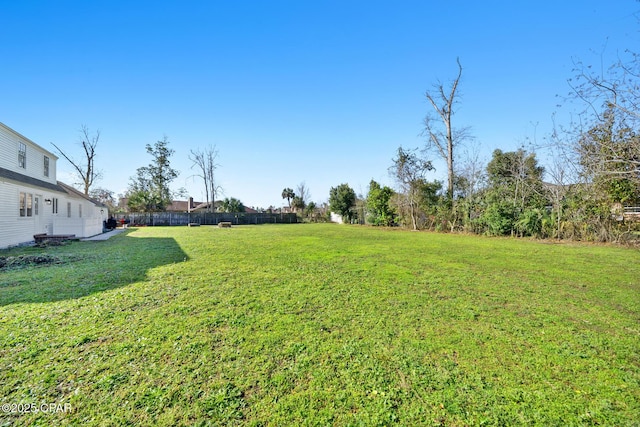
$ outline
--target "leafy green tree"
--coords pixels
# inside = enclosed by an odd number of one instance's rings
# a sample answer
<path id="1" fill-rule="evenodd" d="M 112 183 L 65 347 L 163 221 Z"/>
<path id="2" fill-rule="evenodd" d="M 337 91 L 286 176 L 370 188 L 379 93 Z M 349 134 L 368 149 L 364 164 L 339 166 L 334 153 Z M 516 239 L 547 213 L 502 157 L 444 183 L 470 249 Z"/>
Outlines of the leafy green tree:
<path id="1" fill-rule="evenodd" d="M 346 183 L 330 189 L 329 203 L 331 211 L 341 215 L 346 221 L 350 222 L 353 217 L 353 207 L 355 207 L 356 199 L 356 195 L 354 190 Z"/>
<path id="2" fill-rule="evenodd" d="M 492 159 L 487 166 L 488 177 L 490 184 L 513 186 L 517 192 L 517 187 L 523 188 L 527 185 L 537 185 L 540 181 L 544 172 L 544 168 L 538 164 L 535 153 L 527 153 L 523 148 L 513 152 L 504 152 L 496 148 L 493 153 Z"/>
<path id="3" fill-rule="evenodd" d="M 566 100 L 578 107 L 577 119 L 565 126 L 554 130 L 553 136 L 556 143 L 556 148 L 571 168 L 572 174 L 570 182 L 579 184 L 571 186 L 569 192 L 561 191 L 562 200 L 554 199 L 556 224 L 555 233 L 558 237 L 586 240 L 615 241 L 629 234 L 631 224 L 616 220 L 612 215 L 612 209 L 619 209 L 616 204 L 627 205 L 640 202 L 640 96 L 640 54 L 631 50 L 618 53 L 616 62 L 607 66 L 601 63 L 602 57 L 598 58 L 600 65 L 594 66 L 580 62 L 574 64 L 575 75 L 568 81 L 571 91 Z"/>
<path id="4" fill-rule="evenodd" d="M 617 62 L 606 68 L 588 66 L 580 62 L 576 64 L 576 76 L 568 81 L 572 91 L 571 96 L 582 105 L 583 109 L 579 114 L 580 119 L 572 130 L 577 137 L 572 147 L 576 154 L 584 176 L 588 182 L 596 184 L 599 190 L 604 190 L 611 201 L 624 203 L 633 201 L 637 196 L 637 190 L 640 186 L 640 98 L 640 55 L 636 52 L 628 50 L 618 56 Z"/>
<path id="5" fill-rule="evenodd" d="M 159 211 L 158 207 L 161 202 L 157 198 L 151 186 L 151 182 L 142 168 L 138 168 L 136 177 L 132 178 L 125 196 L 127 199 L 127 208 L 132 212 L 150 212 Z"/>
<path id="6" fill-rule="evenodd" d="M 522 149 L 508 153 L 498 149 L 493 152 L 492 158 L 487 167 L 487 173 L 489 186 L 483 193 L 485 208 L 483 213 L 477 222 L 481 230 L 490 235 L 520 234 L 535 235 L 541 232 L 542 219 L 540 215 L 547 202 L 542 180 L 544 168 L 539 166 L 534 153 L 528 153 Z"/>
<path id="7" fill-rule="evenodd" d="M 387 186 L 382 187 L 375 180 L 371 180 L 367 197 L 366 203 L 368 214 L 368 220 L 372 225 L 390 226 L 394 224 L 396 219 L 396 213 L 394 207 L 390 204 L 395 192 L 394 190 Z"/>
<path id="8" fill-rule="evenodd" d="M 603 115 L 602 122 L 596 124 L 579 138 L 577 145 L 579 159 L 583 174 L 601 192 L 613 203 L 634 203 L 640 199 L 640 136 L 637 131 L 628 126 L 616 122 L 615 110 L 609 108 Z"/>
<path id="9" fill-rule="evenodd" d="M 522 235 L 527 235 L 537 237 L 543 237 L 546 229 L 550 228 L 548 224 L 551 222 L 551 217 L 549 213 L 546 209 L 533 207 L 525 209 L 519 216 L 515 224 L 517 231 Z"/>
<path id="10" fill-rule="evenodd" d="M 290 206 L 296 210 L 297 212 L 301 212 L 304 211 L 305 206 L 305 202 L 304 201 L 301 197 L 296 195 L 297 196 L 294 196 L 290 204 Z"/>
<path id="11" fill-rule="evenodd" d="M 513 206 L 508 203 L 502 203 L 497 200 L 495 200 L 488 204 L 480 217 L 475 222 L 475 231 L 489 235 L 494 236 L 506 235 L 514 231 L 516 216 Z"/>
<path id="12" fill-rule="evenodd" d="M 305 209 L 304 214 L 305 212 L 306 217 L 313 221 L 317 220 L 317 206 L 315 202 L 310 202 L 306 205 Z"/>
<path id="13" fill-rule="evenodd" d="M 232 197 L 230 198 L 226 198 L 222 201 L 219 209 L 221 212 L 230 213 L 245 212 L 245 207 L 242 202 L 238 199 Z"/>
<path id="14" fill-rule="evenodd" d="M 450 210 L 450 199 L 441 195 L 442 186 L 442 182 L 438 181 L 429 181 L 422 179 L 415 183 L 418 204 L 418 208 L 424 218 L 426 227 L 428 228 L 432 228 L 437 220 L 442 220 L 447 217 Z M 429 220 L 429 224 L 425 222 Z"/>
<path id="15" fill-rule="evenodd" d="M 127 193 L 129 209 L 133 211 L 149 212 L 160 211 L 164 211 L 168 205 L 172 202 L 173 194 L 169 186 L 172 181 L 179 175 L 179 172 L 170 166 L 170 157 L 174 154 L 174 150 L 168 148 L 169 141 L 165 135 L 162 141 L 157 141 L 155 145 L 146 144 L 146 152 L 152 156 L 152 161 L 148 166 L 137 169 L 136 176 L 131 178 Z"/>
<path id="16" fill-rule="evenodd" d="M 424 215 L 420 208 L 421 200 L 421 189 L 425 181 L 425 174 L 434 169 L 430 160 L 424 159 L 418 156 L 414 150 L 406 150 L 399 146 L 397 151 L 397 155 L 393 160 L 393 164 L 390 169 L 390 172 L 396 180 L 400 188 L 400 193 L 394 199 L 397 210 L 403 222 L 408 223 L 403 219 L 409 219 L 413 230 L 417 230 L 420 225 L 420 218 Z"/>

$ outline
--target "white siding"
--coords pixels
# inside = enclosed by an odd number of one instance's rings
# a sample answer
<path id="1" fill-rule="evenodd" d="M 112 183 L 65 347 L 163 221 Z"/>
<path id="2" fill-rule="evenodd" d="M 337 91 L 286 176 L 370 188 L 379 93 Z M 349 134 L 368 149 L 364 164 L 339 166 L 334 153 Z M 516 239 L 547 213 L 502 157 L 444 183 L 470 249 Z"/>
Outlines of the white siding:
<path id="1" fill-rule="evenodd" d="M 23 136 L 0 123 L 0 167 L 47 182 L 52 184 L 56 184 L 56 165 L 57 157 Z M 18 166 L 18 157 L 19 143 L 26 144 L 26 169 Z M 49 174 L 48 178 L 44 174 L 44 156 L 50 157 Z"/>
<path id="2" fill-rule="evenodd" d="M 77 193 L 70 191 L 58 191 L 38 187 L 38 186 L 0 177 L 0 248 L 33 241 L 33 235 L 42 233 L 51 234 L 73 234 L 77 237 L 88 237 L 101 233 L 103 221 L 107 218 L 106 208 L 101 208 Z M 57 186 L 56 169 L 57 157 L 20 134 L 0 123 L 0 167 Z M 34 211 L 31 217 L 20 217 L 19 200 L 21 191 L 32 195 L 33 198 L 38 197 L 39 203 L 37 216 Z M 26 168 L 21 168 L 18 164 L 18 149 L 20 143 L 26 144 Z M 45 199 L 52 200 L 58 198 L 58 214 L 53 214 L 53 204 L 46 205 Z M 44 176 L 44 156 L 49 157 L 49 176 Z M 67 202 L 71 202 L 71 217 L 67 217 Z M 80 216 L 80 204 L 82 215 Z"/>
<path id="3" fill-rule="evenodd" d="M 0 178 L 0 248 L 31 242 L 35 234 L 73 234 L 78 238 L 91 236 L 102 233 L 103 222 L 108 216 L 106 209 L 96 206 L 88 200 L 65 193 L 56 192 L 2 180 Z M 19 217 L 19 195 L 21 191 L 30 194 L 39 199 L 38 213 L 33 212 L 31 217 Z M 52 200 L 58 198 L 58 214 L 53 214 L 53 204 L 46 204 L 45 199 Z M 71 202 L 71 217 L 67 217 L 67 202 Z M 79 216 L 79 205 L 82 205 L 82 217 Z"/>
<path id="4" fill-rule="evenodd" d="M 96 206 L 88 200 L 68 194 L 59 195 L 59 205 L 58 214 L 53 216 L 53 224 L 50 234 L 73 234 L 77 237 L 88 237 L 102 233 L 103 226 L 103 222 L 107 217 L 106 209 L 102 209 Z M 71 203 L 71 216 L 67 217 L 67 203 Z M 82 217 L 79 216 L 79 205 L 82 205 Z"/>
<path id="5" fill-rule="evenodd" d="M 14 140 L 11 136 L 11 134 L 4 130 L 4 129 L 0 124 L 0 167 L 13 170 L 12 167 L 17 167 L 17 145 Z"/>
<path id="6" fill-rule="evenodd" d="M 41 189 L 0 180 L 0 248 L 32 241 L 34 234 L 46 233 L 50 231 L 52 220 L 51 207 L 44 203 L 44 198 L 50 198 L 52 193 L 44 191 Z M 19 196 L 20 192 L 28 193 L 39 198 L 38 214 L 34 211 L 32 217 L 19 217 Z"/>

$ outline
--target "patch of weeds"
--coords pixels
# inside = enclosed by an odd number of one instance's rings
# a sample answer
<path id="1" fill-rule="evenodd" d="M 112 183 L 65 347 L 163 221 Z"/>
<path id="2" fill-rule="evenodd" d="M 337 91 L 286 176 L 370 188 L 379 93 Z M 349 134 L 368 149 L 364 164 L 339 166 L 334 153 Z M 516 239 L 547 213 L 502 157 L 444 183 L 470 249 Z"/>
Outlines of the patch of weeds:
<path id="1" fill-rule="evenodd" d="M 246 406 L 244 399 L 244 394 L 238 387 L 231 383 L 227 383 L 212 392 L 203 402 L 203 409 L 207 416 L 217 422 L 224 422 L 228 423 L 244 419 L 243 410 Z"/>
<path id="2" fill-rule="evenodd" d="M 63 264 L 81 259 L 79 256 L 69 255 L 63 257 L 44 253 L 40 254 L 0 257 L 0 270 L 18 269 L 27 267 L 58 264 Z"/>
<path id="3" fill-rule="evenodd" d="M 123 372 L 119 372 L 117 373 L 104 376 L 96 382 L 96 388 L 111 392 L 120 385 L 125 384 L 129 381 L 130 377 L 129 373 Z"/>
<path id="4" fill-rule="evenodd" d="M 70 244 L 71 242 L 67 240 L 55 240 L 51 239 L 53 240 L 44 240 L 40 242 L 35 244 L 34 246 L 38 248 L 45 248 L 50 247 L 65 246 Z"/>

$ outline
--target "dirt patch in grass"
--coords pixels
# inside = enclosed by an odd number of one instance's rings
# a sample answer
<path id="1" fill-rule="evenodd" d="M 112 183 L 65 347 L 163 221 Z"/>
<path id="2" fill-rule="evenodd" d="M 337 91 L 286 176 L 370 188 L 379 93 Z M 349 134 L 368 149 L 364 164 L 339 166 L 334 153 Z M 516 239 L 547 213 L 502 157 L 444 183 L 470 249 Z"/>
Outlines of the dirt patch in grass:
<path id="1" fill-rule="evenodd" d="M 64 257 L 47 254 L 35 254 L 33 255 L 8 256 L 6 257 L 0 256 L 0 270 L 16 269 L 33 266 L 40 266 L 56 264 L 63 264 L 81 259 L 77 256 L 66 256 Z"/>

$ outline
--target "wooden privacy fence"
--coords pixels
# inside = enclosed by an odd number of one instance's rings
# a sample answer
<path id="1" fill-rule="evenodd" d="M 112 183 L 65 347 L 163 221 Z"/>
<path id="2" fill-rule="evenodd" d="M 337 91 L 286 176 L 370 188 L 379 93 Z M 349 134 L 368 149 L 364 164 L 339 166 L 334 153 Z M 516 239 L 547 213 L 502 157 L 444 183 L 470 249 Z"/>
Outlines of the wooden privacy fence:
<path id="1" fill-rule="evenodd" d="M 175 212 L 158 212 L 156 213 L 140 213 L 118 214 L 115 217 L 118 222 L 122 219 L 128 220 L 130 226 L 175 226 L 192 224 L 209 225 L 216 225 L 220 222 L 230 222 L 235 225 L 264 224 L 268 224 L 297 223 L 297 217 L 295 213 L 286 213 L 282 214 L 270 213 L 197 213 Z"/>

